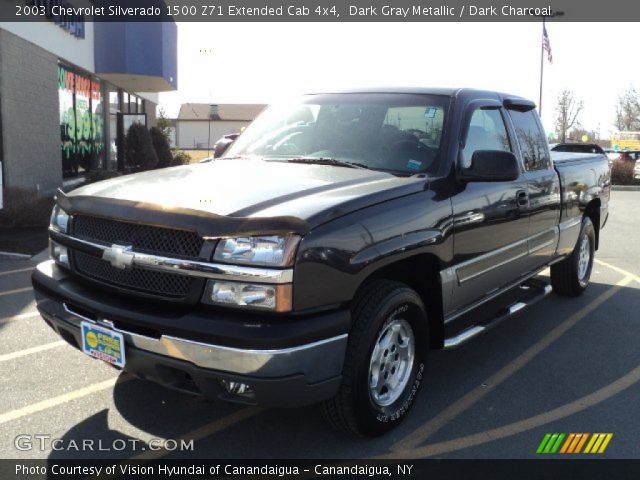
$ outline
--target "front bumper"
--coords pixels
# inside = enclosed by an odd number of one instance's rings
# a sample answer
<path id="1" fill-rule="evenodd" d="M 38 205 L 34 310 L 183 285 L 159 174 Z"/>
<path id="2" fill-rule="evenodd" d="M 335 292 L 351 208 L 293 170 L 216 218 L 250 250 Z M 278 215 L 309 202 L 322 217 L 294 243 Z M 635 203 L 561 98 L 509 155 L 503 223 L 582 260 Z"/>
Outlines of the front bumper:
<path id="1" fill-rule="evenodd" d="M 80 322 L 86 321 L 104 324 L 123 334 L 126 351 L 126 370 L 141 378 L 151 380 L 171 388 L 205 396 L 244 403 L 283 407 L 301 406 L 317 402 L 335 395 L 339 386 L 346 348 L 349 312 L 343 311 L 294 319 L 272 318 L 259 323 L 257 317 L 242 317 L 237 314 L 227 315 L 209 310 L 180 311 L 161 306 L 159 311 L 144 305 L 148 300 L 134 301 L 97 291 L 79 282 L 65 271 L 49 261 L 39 264 L 32 277 L 38 309 L 45 320 L 62 338 L 78 349 L 82 345 Z M 253 392 L 251 396 L 230 394 L 220 383 L 224 381 L 247 384 Z M 170 323 L 175 328 L 162 328 Z M 224 328 L 232 323 L 235 328 Z"/>

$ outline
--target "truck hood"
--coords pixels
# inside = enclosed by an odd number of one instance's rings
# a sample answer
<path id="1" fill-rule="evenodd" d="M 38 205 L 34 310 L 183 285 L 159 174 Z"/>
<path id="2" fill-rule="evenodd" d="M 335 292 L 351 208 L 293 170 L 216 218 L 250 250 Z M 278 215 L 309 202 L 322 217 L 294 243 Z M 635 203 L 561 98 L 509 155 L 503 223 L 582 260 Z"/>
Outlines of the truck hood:
<path id="1" fill-rule="evenodd" d="M 218 160 L 211 162 L 157 170 L 116 178 L 81 187 L 68 194 L 69 199 L 76 197 L 103 199 L 155 205 L 165 210 L 178 209 L 194 210 L 218 216 L 235 217 L 293 217 L 305 222 L 311 227 L 366 206 L 424 190 L 426 182 L 424 177 L 397 177 L 391 174 L 372 170 L 271 161 L 239 160 Z"/>

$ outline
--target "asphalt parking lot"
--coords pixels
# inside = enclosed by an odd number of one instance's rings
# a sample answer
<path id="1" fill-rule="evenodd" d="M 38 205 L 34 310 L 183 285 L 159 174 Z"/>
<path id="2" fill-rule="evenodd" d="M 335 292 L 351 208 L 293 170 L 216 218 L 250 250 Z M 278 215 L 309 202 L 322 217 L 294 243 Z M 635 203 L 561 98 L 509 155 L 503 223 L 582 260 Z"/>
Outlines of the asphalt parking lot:
<path id="1" fill-rule="evenodd" d="M 396 457 L 405 458 L 533 458 L 545 433 L 606 432 L 614 434 L 604 453 L 596 455 L 608 458 L 640 458 L 640 421 L 640 347 L 640 192 L 612 192 L 611 217 L 602 234 L 591 286 L 580 299 L 566 299 L 553 295 L 458 350 L 432 353 L 427 370 L 426 384 L 409 418 L 396 430 L 382 438 L 367 440 L 350 438 L 330 430 L 315 407 L 293 410 L 267 410 L 205 401 L 129 377 L 96 360 L 91 359 L 61 341 L 36 314 L 29 278 L 34 261 L 0 259 L 0 458 L 117 458 L 128 457 L 207 458 L 344 458 Z M 103 447 L 118 438 L 127 441 L 125 450 L 88 451 L 40 449 L 37 441 L 31 450 L 16 449 L 14 438 L 23 435 L 45 435 L 79 443 L 84 439 L 102 440 Z M 194 451 L 180 452 L 145 448 L 152 439 L 193 439 Z"/>

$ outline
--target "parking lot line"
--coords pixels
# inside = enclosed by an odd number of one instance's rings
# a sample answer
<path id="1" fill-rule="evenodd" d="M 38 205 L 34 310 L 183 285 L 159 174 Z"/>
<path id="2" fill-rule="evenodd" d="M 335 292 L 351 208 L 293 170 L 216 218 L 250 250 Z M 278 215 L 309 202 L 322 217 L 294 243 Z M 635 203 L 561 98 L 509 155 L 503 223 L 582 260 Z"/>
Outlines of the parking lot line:
<path id="1" fill-rule="evenodd" d="M 46 410 L 89 395 L 112 387 L 117 383 L 123 383 L 133 378 L 125 374 L 78 389 L 58 396 L 1 414 L 0 415 L 0 425 L 41 411 Z"/>
<path id="2" fill-rule="evenodd" d="M 182 441 L 197 441 L 223 430 L 250 417 L 262 412 L 265 408 L 257 407 L 244 407 L 230 414 L 212 421 L 175 439 L 178 444 Z M 136 461 L 149 461 L 161 458 L 174 452 L 165 448 L 161 448 L 157 450 L 147 450 L 126 460 L 126 462 L 133 460 Z M 119 478 L 122 474 L 116 473 L 115 475 L 105 477 L 105 480 Z M 89 476 L 84 479 L 88 480 Z"/>
<path id="3" fill-rule="evenodd" d="M 66 342 L 62 340 L 48 343 L 17 351 L 6 354 L 0 355 L 0 362 L 8 361 L 35 353 L 45 351 L 66 344 Z"/>
<path id="4" fill-rule="evenodd" d="M 255 407 L 245 407 L 223 417 L 217 419 L 200 427 L 180 436 L 176 440 L 179 442 L 183 440 L 186 441 L 192 440 L 197 441 L 214 434 L 255 415 L 263 411 L 265 408 Z M 148 450 L 131 458 L 131 460 L 152 460 L 161 458 L 173 452 L 165 449 L 158 450 Z"/>
<path id="5" fill-rule="evenodd" d="M 40 315 L 38 311 L 37 311 L 25 313 L 20 314 L 6 317 L 0 318 L 0 324 L 2 324 L 7 323 L 26 318 L 36 317 Z"/>
<path id="6" fill-rule="evenodd" d="M 640 366 L 637 366 L 625 375 L 598 390 L 571 402 L 546 412 L 493 429 L 453 439 L 427 445 L 409 450 L 392 452 L 375 458 L 422 458 L 437 455 L 442 455 L 509 437 L 562 419 L 580 412 L 603 402 L 622 392 L 640 381 Z M 576 438 L 570 447 L 575 447 Z M 566 453 L 571 453 L 571 448 Z"/>
<path id="7" fill-rule="evenodd" d="M 20 293 L 32 290 L 32 287 L 23 287 L 25 288 L 21 288 L 12 290 L 4 291 L 0 292 L 0 296 L 5 296 Z"/>
<path id="8" fill-rule="evenodd" d="M 595 262 L 605 267 L 613 270 L 626 276 L 631 277 L 635 280 L 635 281 L 640 283 L 640 276 L 636 275 L 621 268 L 598 259 L 594 259 Z"/>
<path id="9" fill-rule="evenodd" d="M 412 449 L 422 443 L 454 419 L 473 406 L 499 385 L 519 371 L 582 319 L 613 296 L 622 288 L 634 280 L 632 276 L 626 276 L 560 324 L 520 355 L 472 390 L 414 431 L 390 447 L 392 451 L 404 451 Z"/>
<path id="10" fill-rule="evenodd" d="M 24 272 L 31 271 L 36 267 L 29 267 L 27 268 L 17 269 L 6 271 L 0 271 L 0 276 Z"/>

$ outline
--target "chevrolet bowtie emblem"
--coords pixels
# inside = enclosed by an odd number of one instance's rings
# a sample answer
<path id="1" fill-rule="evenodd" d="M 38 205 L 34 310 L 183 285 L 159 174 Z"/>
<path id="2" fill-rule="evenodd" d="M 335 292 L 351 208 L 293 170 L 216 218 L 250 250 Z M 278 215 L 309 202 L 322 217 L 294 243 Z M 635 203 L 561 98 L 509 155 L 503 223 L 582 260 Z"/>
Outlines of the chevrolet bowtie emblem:
<path id="1" fill-rule="evenodd" d="M 102 259 L 109 262 L 114 268 L 125 269 L 132 265 L 136 254 L 130 250 L 133 248 L 129 246 L 114 245 L 109 248 L 105 249 L 102 256 Z"/>

